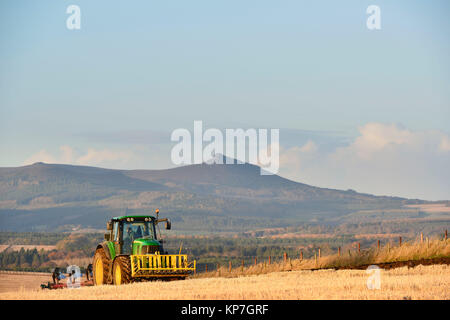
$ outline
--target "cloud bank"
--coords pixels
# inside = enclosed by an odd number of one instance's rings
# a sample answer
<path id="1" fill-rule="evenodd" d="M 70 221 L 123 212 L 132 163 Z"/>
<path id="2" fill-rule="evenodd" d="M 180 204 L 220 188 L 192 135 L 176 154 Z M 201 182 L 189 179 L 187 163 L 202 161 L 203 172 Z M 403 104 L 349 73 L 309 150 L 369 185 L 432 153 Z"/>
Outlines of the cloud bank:
<path id="1" fill-rule="evenodd" d="M 432 200 L 450 199 L 450 137 L 445 133 L 438 131 L 412 131 L 395 124 L 369 123 L 359 128 L 359 135 L 346 146 L 338 147 L 333 150 L 322 150 L 320 145 L 311 140 L 302 146 L 280 149 L 280 172 L 282 176 L 298 181 L 318 186 L 342 189 L 354 189 L 358 191 L 382 195 L 391 195 Z"/>
<path id="2" fill-rule="evenodd" d="M 66 145 L 64 145 L 59 147 L 59 153 L 55 155 L 50 153 L 44 149 L 32 155 L 24 161 L 23 165 L 28 165 L 37 162 L 68 164 L 94 166 L 100 166 L 110 168 L 122 167 L 127 165 L 133 160 L 135 160 L 138 155 L 131 151 L 121 151 L 106 149 L 100 149 L 90 148 L 85 152 L 81 153 L 75 151 L 75 149 Z"/>

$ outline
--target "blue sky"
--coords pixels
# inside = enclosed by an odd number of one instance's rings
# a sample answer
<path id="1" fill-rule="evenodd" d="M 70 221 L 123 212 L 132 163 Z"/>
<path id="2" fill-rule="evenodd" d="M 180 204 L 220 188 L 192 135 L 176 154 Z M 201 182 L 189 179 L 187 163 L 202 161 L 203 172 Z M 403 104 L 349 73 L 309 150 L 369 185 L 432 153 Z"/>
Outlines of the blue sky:
<path id="1" fill-rule="evenodd" d="M 281 171 L 284 176 L 315 185 L 431 199 L 450 199 L 447 141 L 450 131 L 450 26 L 449 1 L 157 1 L 1 1 L 0 3 L 0 166 L 17 166 L 36 160 L 95 165 L 117 168 L 170 168 L 170 131 L 180 127 L 192 129 L 193 120 L 203 120 L 206 126 L 222 128 L 280 128 L 280 144 L 286 154 L 292 154 Z M 362 153 L 356 141 L 380 141 L 369 137 L 379 134 L 388 143 L 369 156 L 365 154 L 357 164 L 343 159 L 340 167 L 336 167 L 336 154 L 348 152 L 349 160 Z M 81 30 L 66 29 L 66 8 L 73 3 L 81 8 Z M 381 8 L 381 30 L 368 30 L 366 8 L 373 3 Z M 300 149 L 308 144 L 317 153 L 315 157 L 330 159 L 319 168 L 312 168 Z M 410 163 L 395 180 L 404 180 L 404 185 L 392 180 L 392 176 L 406 162 Z M 361 173 L 376 171 L 374 179 L 369 175 L 362 180 Z M 422 160 L 411 163 L 403 154 Z M 411 181 L 411 175 L 418 172 L 421 178 Z M 388 131 L 394 136 L 383 136 Z M 436 149 L 428 150 L 435 143 Z"/>

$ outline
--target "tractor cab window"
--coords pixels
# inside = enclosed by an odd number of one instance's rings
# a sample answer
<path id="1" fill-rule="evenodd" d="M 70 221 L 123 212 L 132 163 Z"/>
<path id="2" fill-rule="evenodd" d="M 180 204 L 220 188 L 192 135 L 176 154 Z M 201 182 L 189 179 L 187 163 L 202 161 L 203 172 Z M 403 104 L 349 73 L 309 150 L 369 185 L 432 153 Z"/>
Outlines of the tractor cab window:
<path id="1" fill-rule="evenodd" d="M 119 240 L 119 222 L 117 221 L 115 221 L 113 227 L 113 241 L 118 242 Z"/>
<path id="2" fill-rule="evenodd" d="M 152 221 L 135 221 L 131 222 L 125 221 L 123 223 L 123 254 L 130 254 L 132 251 L 132 245 L 134 240 L 142 238 L 146 238 L 155 239 L 154 234 L 155 230 Z"/>

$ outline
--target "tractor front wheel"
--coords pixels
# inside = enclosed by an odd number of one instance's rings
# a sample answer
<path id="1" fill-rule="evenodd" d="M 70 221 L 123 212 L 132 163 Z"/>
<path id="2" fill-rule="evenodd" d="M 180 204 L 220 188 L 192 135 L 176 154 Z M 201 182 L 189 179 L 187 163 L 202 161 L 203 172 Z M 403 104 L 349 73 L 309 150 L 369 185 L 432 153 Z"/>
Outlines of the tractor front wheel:
<path id="1" fill-rule="evenodd" d="M 103 248 L 98 248 L 100 249 L 97 249 L 94 256 L 93 265 L 93 279 L 94 285 L 102 285 L 107 284 L 109 272 L 109 260 Z"/>
<path id="2" fill-rule="evenodd" d="M 130 283 L 132 279 L 131 278 L 131 264 L 130 257 L 128 256 L 117 256 L 114 261 L 113 266 L 113 283 L 116 285 L 120 285 Z"/>

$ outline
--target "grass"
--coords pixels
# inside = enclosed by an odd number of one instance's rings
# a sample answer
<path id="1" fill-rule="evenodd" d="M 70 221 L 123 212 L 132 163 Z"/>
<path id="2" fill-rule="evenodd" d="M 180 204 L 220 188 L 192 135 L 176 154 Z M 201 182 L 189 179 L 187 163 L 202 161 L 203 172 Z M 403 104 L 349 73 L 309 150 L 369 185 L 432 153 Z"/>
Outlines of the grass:
<path id="1" fill-rule="evenodd" d="M 435 239 L 434 240 L 421 242 L 418 241 L 410 243 L 406 242 L 399 246 L 393 247 L 389 245 L 380 248 L 379 250 L 375 248 L 367 250 L 363 250 L 361 253 L 355 252 L 351 252 L 338 256 L 337 254 L 318 259 L 317 263 L 311 260 L 299 265 L 304 268 L 315 266 L 315 267 L 324 268 L 348 266 L 355 266 L 382 263 L 427 259 L 445 257 L 450 257 L 450 240 L 446 241 Z"/>
<path id="2" fill-rule="evenodd" d="M 395 246 L 388 245 L 384 246 L 379 249 L 374 248 L 363 250 L 359 252 L 356 250 L 344 252 L 340 255 L 336 254 L 319 258 L 317 253 L 316 258 L 300 260 L 298 259 L 288 259 L 282 262 L 272 263 L 269 265 L 267 261 L 243 268 L 240 266 L 232 268 L 230 273 L 228 266 L 223 266 L 217 270 L 212 271 L 195 275 L 196 278 L 222 277 L 236 277 L 246 275 L 253 275 L 264 274 L 283 271 L 292 271 L 316 269 L 325 269 L 339 267 L 343 267 L 367 265 L 391 262 L 415 260 L 445 257 L 450 257 L 450 240 L 445 240 L 434 239 L 426 241 L 405 242 L 400 246 Z"/>
<path id="3" fill-rule="evenodd" d="M 230 278 L 197 278 L 180 281 L 166 282 L 156 281 L 117 286 L 108 285 L 95 287 L 86 287 L 79 289 L 47 290 L 21 290 L 16 292 L 0 293 L 0 299 L 12 299 L 16 300 L 39 299 L 99 300 L 116 299 L 152 299 L 183 300 L 188 299 L 201 300 L 205 299 L 224 300 L 243 300 L 248 299 L 263 300 L 333 299 L 450 299 L 450 266 L 444 265 L 420 266 L 409 269 L 405 267 L 380 272 L 381 286 L 380 290 L 368 290 L 367 285 L 368 275 L 365 270 L 332 270 L 277 272 L 268 274 L 245 276 Z"/>

